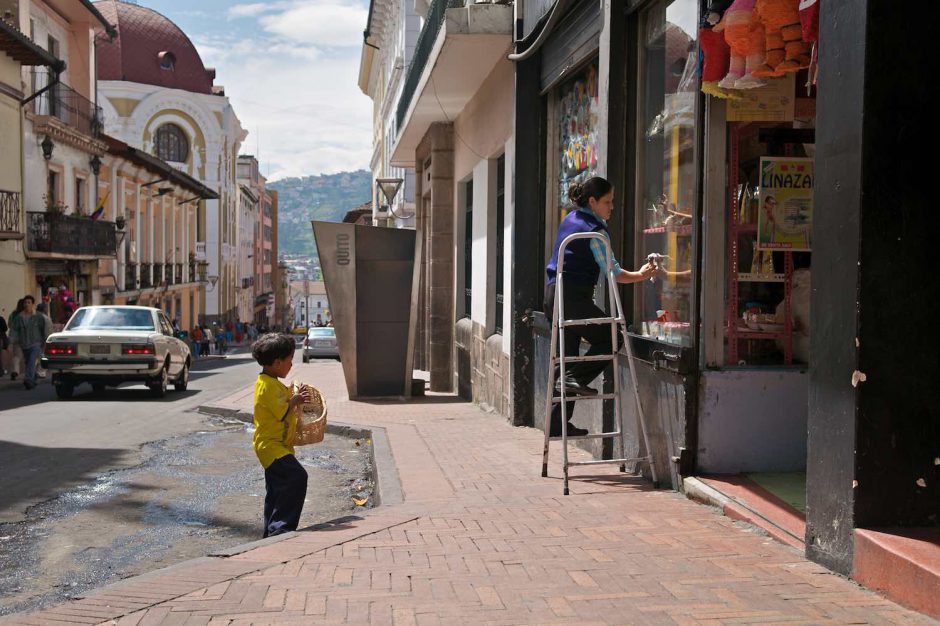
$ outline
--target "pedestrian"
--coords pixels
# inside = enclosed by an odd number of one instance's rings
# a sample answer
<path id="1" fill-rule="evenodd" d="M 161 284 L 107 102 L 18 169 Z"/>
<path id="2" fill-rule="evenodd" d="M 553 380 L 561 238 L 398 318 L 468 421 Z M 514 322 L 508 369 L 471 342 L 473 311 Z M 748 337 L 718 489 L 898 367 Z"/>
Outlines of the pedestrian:
<path id="1" fill-rule="evenodd" d="M 607 223 L 613 211 L 614 189 L 605 178 L 593 177 L 582 183 L 570 185 L 568 195 L 575 206 L 560 223 L 552 256 L 546 267 L 547 277 L 543 304 L 546 316 L 551 320 L 554 312 L 556 279 L 560 246 L 564 239 L 573 233 L 596 232 L 608 238 Z M 607 272 L 606 248 L 599 240 L 574 240 L 566 249 L 564 257 L 564 314 L 566 319 L 604 318 L 608 315 L 594 304 L 594 291 L 602 271 Z M 585 356 L 612 354 L 613 349 L 609 325 L 590 324 L 571 326 L 565 329 L 564 354 L 570 357 L 578 356 L 581 340 L 585 340 L 591 345 Z M 606 361 L 589 361 L 570 364 L 566 369 L 565 381 L 561 381 L 556 370 L 556 394 L 564 386 L 566 394 L 579 395 L 593 395 L 598 393 L 588 385 L 608 366 Z M 657 270 L 648 262 L 635 272 L 622 269 L 615 259 L 611 259 L 614 277 L 617 283 L 638 283 L 653 275 Z M 553 408 L 550 429 L 550 436 L 561 436 L 561 404 L 557 402 Z M 588 434 L 587 430 L 573 426 L 570 422 L 575 402 L 567 402 L 566 407 L 568 421 L 566 433 L 570 436 L 582 436 Z M 623 344 L 618 332 L 618 348 Z"/>
<path id="2" fill-rule="evenodd" d="M 8 358 L 9 341 L 8 334 L 8 325 L 4 315 L 2 313 L 5 313 L 5 308 L 0 314 L 0 378 L 5 374 L 5 369 Z"/>
<path id="3" fill-rule="evenodd" d="M 203 330 L 201 343 L 202 351 L 202 355 L 211 355 L 211 347 L 214 341 L 214 336 L 212 328 L 210 326 L 206 326 Z"/>
<path id="4" fill-rule="evenodd" d="M 199 358 L 201 355 L 201 346 L 203 335 L 202 331 L 198 325 L 195 325 L 190 332 L 192 351 L 194 358 Z"/>
<path id="5" fill-rule="evenodd" d="M 12 341 L 21 348 L 24 360 L 24 386 L 28 391 L 36 387 L 36 371 L 37 361 L 48 333 L 47 316 L 34 312 L 35 300 L 31 294 L 23 297 L 24 303 L 23 310 L 15 319 L 12 325 Z"/>
<path id="6" fill-rule="evenodd" d="M 10 345 L 9 350 L 9 360 L 10 380 L 15 381 L 23 369 L 23 356 L 22 351 L 19 345 L 12 341 L 12 329 L 14 321 L 22 312 L 24 308 L 24 299 L 20 298 L 17 302 L 15 309 L 10 315 L 8 321 L 8 341 Z"/>
<path id="7" fill-rule="evenodd" d="M 293 394 L 279 379 L 286 377 L 292 367 L 295 345 L 291 337 L 275 334 L 265 334 L 252 344 L 252 356 L 263 368 L 256 381 L 254 400 L 254 425 L 253 448 L 264 470 L 266 492 L 263 511 L 264 530 L 263 538 L 294 530 L 298 527 L 307 489 L 307 473 L 295 457 L 292 443 L 297 423 L 296 408 L 311 399 L 306 391 Z"/>
<path id="8" fill-rule="evenodd" d="M 41 302 L 36 305 L 36 314 L 43 317 L 45 325 L 45 336 L 47 337 L 53 333 L 54 331 L 53 323 L 47 312 L 48 310 L 48 306 L 46 302 Z M 36 373 L 38 378 L 46 378 L 47 372 L 41 365 L 41 361 L 37 361 Z"/>

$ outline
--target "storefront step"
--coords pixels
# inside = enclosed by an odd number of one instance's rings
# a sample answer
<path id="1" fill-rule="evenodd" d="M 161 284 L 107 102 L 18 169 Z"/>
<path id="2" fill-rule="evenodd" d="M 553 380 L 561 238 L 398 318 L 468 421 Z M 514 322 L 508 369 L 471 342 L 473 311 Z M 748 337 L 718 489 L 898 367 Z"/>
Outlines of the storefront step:
<path id="1" fill-rule="evenodd" d="M 880 528 L 880 529 L 855 529 L 855 552 L 853 578 L 866 587 L 884 594 L 892 600 L 940 620 L 940 528 Z"/>
<path id="2" fill-rule="evenodd" d="M 763 530 L 770 536 L 779 542 L 802 551 L 804 550 L 805 516 L 783 500 L 746 477 L 737 475 L 731 476 L 686 477 L 683 481 L 683 491 L 691 499 L 720 508 L 727 517 L 749 523 Z"/>

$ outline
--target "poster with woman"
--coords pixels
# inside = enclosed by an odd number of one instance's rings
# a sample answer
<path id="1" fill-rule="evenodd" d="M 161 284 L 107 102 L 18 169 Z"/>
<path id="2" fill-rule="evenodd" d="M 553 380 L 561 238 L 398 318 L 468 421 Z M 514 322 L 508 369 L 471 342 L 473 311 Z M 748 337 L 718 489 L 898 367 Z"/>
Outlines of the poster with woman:
<path id="1" fill-rule="evenodd" d="M 764 250 L 810 251 L 812 238 L 813 192 L 813 158 L 761 157 L 760 170 L 758 232 L 758 248 Z"/>

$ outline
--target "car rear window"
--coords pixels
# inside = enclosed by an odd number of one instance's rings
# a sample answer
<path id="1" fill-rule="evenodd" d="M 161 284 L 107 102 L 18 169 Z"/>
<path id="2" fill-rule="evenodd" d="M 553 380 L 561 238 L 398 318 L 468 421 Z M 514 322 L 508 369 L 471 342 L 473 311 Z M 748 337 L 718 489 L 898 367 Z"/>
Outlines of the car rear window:
<path id="1" fill-rule="evenodd" d="M 78 310 L 67 325 L 67 330 L 107 330 L 114 329 L 151 331 L 155 330 L 152 313 L 147 310 L 115 308 L 87 308 Z"/>
<path id="2" fill-rule="evenodd" d="M 335 335 L 335 330 L 330 327 L 325 327 L 321 328 L 312 328 L 308 330 L 308 337 L 331 337 Z"/>

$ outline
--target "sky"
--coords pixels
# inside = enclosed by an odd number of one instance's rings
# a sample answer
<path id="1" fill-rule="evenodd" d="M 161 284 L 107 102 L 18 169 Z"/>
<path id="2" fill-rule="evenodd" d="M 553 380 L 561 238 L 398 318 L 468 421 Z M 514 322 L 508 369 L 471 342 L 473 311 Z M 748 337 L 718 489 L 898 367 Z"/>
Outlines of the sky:
<path id="1" fill-rule="evenodd" d="M 206 66 L 217 68 L 215 85 L 223 85 L 239 119 L 249 134 L 240 152 L 259 156 L 261 172 L 271 180 L 294 176 L 326 174 L 369 167 L 372 150 L 372 103 L 358 88 L 359 63 L 369 0 L 270 0 L 266 2 L 223 0 L 138 0 L 138 4 L 160 12 L 179 26 L 192 39 Z"/>

